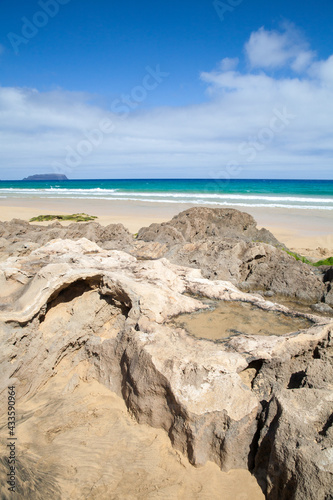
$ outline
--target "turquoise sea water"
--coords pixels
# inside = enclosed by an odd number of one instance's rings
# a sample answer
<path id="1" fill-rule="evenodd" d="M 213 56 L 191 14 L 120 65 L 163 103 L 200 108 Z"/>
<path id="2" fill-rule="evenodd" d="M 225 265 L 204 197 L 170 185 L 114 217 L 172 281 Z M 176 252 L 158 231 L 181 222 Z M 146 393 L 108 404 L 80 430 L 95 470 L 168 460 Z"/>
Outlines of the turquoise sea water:
<path id="1" fill-rule="evenodd" d="M 21 198 L 40 199 L 86 199 L 136 201 L 162 203 L 183 203 L 196 205 L 246 207 L 267 207 L 309 209 L 333 210 L 333 180 L 243 180 L 239 179 L 227 180 L 187 179 L 167 180 L 155 179 L 151 180 L 79 180 L 57 181 L 0 181 L 0 199 Z"/>

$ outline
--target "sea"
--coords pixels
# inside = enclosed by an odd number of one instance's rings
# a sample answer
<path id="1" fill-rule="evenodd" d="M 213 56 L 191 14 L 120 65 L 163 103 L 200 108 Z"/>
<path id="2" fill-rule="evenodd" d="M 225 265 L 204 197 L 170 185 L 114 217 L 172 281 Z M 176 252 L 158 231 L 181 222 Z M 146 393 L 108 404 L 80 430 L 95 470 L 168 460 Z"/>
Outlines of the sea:
<path id="1" fill-rule="evenodd" d="M 145 179 L 125 180 L 98 179 L 94 180 L 36 181 L 0 181 L 0 199 L 22 198 L 27 199 L 78 199 L 107 200 L 151 203 L 180 204 L 208 206 L 290 208 L 295 208 L 305 210 L 333 210 L 333 180 L 249 180 L 241 179 L 223 180 L 201 179 Z"/>

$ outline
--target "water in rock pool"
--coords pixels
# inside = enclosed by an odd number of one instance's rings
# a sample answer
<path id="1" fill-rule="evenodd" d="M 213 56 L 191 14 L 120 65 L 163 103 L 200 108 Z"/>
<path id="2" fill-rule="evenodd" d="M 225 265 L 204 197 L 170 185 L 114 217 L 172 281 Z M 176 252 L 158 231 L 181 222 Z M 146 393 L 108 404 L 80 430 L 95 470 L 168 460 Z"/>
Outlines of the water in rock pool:
<path id="1" fill-rule="evenodd" d="M 273 311 L 266 311 L 250 303 L 237 301 L 220 301 L 214 303 L 214 307 L 207 310 L 201 310 L 194 313 L 186 314 L 182 314 L 172 319 L 171 323 L 183 328 L 196 337 L 217 340 L 227 338 L 233 335 L 244 334 L 267 335 L 282 335 L 304 329 L 308 328 L 314 324 L 305 317 L 296 317 L 279 312 Z"/>

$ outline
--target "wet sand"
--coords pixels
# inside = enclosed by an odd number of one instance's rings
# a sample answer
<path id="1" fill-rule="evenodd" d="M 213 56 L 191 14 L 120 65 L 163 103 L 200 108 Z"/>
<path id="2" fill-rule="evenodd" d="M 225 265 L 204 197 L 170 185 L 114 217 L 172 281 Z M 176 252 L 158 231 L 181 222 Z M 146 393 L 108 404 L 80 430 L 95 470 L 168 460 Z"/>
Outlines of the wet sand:
<path id="1" fill-rule="evenodd" d="M 47 199 L 12 199 L 0 199 L 0 220 L 4 221 L 16 218 L 27 220 L 35 216 L 46 214 L 69 214 L 82 212 L 98 216 L 97 221 L 103 225 L 114 223 L 121 223 L 135 234 L 141 227 L 148 226 L 152 223 L 159 223 L 167 221 L 180 212 L 193 206 L 185 204 L 152 203 L 144 202 L 125 202 L 109 200 Z M 279 240 L 295 251 L 307 256 L 319 259 L 333 255 L 333 211 L 288 209 L 260 208 L 239 207 L 239 209 L 251 214 L 256 220 L 259 227 L 264 227 L 270 230 Z"/>

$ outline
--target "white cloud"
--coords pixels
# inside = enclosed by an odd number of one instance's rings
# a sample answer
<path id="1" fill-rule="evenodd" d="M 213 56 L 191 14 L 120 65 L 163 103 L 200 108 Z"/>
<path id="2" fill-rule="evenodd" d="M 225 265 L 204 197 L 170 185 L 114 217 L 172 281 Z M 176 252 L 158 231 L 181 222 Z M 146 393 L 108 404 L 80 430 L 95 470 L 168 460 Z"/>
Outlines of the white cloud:
<path id="1" fill-rule="evenodd" d="M 2 159 L 0 178 L 21 178 L 27 174 L 53 170 L 55 163 L 71 178 L 108 177 L 218 177 L 231 170 L 231 177 L 294 178 L 332 178 L 333 145 L 329 132 L 333 127 L 333 55 L 325 61 L 313 61 L 305 56 L 309 51 L 297 52 L 278 37 L 286 37 L 285 32 L 279 33 L 265 32 L 265 37 L 272 42 L 275 64 L 286 61 L 299 67 L 310 66 L 295 77 L 277 77 L 264 72 L 236 72 L 237 60 L 225 58 L 216 71 L 202 73 L 201 78 L 208 86 L 210 101 L 202 104 L 176 108 L 168 107 L 142 112 L 136 111 L 123 118 L 107 110 L 91 105 L 87 95 L 59 90 L 47 93 L 21 88 L 0 88 L 0 135 Z M 104 119 L 112 120 L 114 128 L 111 133 L 97 133 Z M 68 164 L 69 152 L 74 152 L 80 161 L 75 166 Z M 252 42 L 263 29 L 249 37 Z M 86 155 L 84 148 L 88 145 L 90 140 L 90 150 Z M 252 54 L 259 54 L 251 43 Z M 295 56 L 286 56 L 287 48 Z M 234 172 L 231 165 L 236 165 Z"/>
<path id="2" fill-rule="evenodd" d="M 320 61 L 313 64 L 309 71 L 310 75 L 322 82 L 323 85 L 333 86 L 333 54 L 325 61 Z"/>
<path id="3" fill-rule="evenodd" d="M 223 71 L 227 71 L 236 69 L 237 65 L 238 67 L 239 59 L 237 58 L 224 58 L 220 63 L 220 70 Z"/>
<path id="4" fill-rule="evenodd" d="M 249 40 L 245 46 L 246 53 L 252 68 L 259 68 L 270 69 L 281 68 L 288 65 L 296 72 L 300 72 L 304 70 L 308 67 L 315 56 L 315 52 L 309 49 L 308 45 L 302 36 L 294 26 L 286 22 L 282 31 L 269 31 L 262 27 L 257 31 L 252 33 Z"/>

